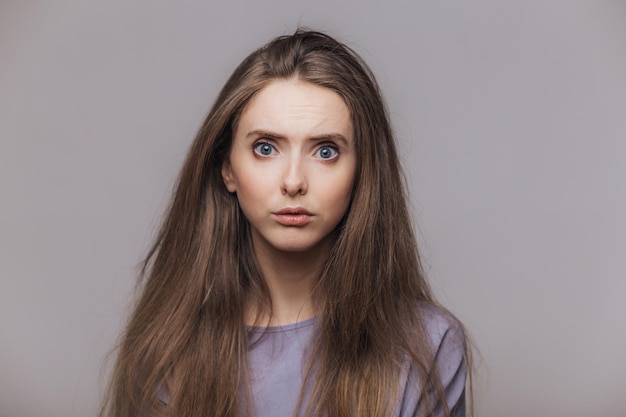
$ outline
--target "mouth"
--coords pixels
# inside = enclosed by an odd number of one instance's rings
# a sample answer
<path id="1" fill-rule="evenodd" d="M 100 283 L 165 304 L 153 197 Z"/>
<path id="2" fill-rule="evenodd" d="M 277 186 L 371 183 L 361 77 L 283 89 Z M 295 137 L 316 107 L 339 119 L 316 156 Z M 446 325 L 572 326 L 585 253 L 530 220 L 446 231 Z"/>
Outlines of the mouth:
<path id="1" fill-rule="evenodd" d="M 307 224 L 312 220 L 313 214 L 307 210 L 303 208 L 299 207 L 288 207 L 273 213 L 275 220 L 279 223 L 285 226 L 303 226 Z"/>
<path id="2" fill-rule="evenodd" d="M 311 216 L 314 215 L 307 210 L 303 208 L 299 207 L 288 207 L 273 213 L 276 215 L 302 215 Z"/>

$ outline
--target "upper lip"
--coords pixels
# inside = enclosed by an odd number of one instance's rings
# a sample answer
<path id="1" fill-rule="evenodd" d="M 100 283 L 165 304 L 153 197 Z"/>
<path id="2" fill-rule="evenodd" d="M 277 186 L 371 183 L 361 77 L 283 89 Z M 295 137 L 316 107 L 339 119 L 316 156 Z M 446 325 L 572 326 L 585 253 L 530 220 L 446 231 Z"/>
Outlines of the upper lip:
<path id="1" fill-rule="evenodd" d="M 307 210 L 301 207 L 286 207 L 274 213 L 274 214 L 279 215 L 286 215 L 290 214 L 295 215 L 307 215 L 311 216 L 312 214 Z"/>

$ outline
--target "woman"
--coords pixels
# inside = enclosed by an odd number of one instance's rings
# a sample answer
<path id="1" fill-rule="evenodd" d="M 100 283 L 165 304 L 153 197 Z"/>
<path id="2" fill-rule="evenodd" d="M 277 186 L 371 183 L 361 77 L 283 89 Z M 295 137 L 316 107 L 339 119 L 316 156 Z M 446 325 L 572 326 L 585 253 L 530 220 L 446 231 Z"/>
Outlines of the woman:
<path id="1" fill-rule="evenodd" d="M 120 344 L 110 390 L 101 414 L 115 416 L 310 416 L 465 415 L 465 385 L 468 353 L 461 324 L 434 301 L 420 265 L 387 111 L 374 78 L 366 64 L 349 48 L 323 33 L 300 30 L 293 35 L 280 37 L 246 57 L 224 86 L 189 151 L 169 211 L 144 264 L 142 292 Z"/>

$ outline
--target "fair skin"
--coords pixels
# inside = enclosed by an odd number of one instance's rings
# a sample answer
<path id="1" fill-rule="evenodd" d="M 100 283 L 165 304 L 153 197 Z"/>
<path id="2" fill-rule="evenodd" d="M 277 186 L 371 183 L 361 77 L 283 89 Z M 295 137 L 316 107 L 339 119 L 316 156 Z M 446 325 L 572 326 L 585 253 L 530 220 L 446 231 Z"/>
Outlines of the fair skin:
<path id="1" fill-rule="evenodd" d="M 250 225 L 253 246 L 260 268 L 269 288 L 273 306 L 272 317 L 260 317 L 271 325 L 281 325 L 296 322 L 312 316 L 311 291 L 332 246 L 334 230 L 345 214 L 350 202 L 356 167 L 353 132 L 350 113 L 343 99 L 332 90 L 296 79 L 272 81 L 253 97 L 242 113 L 234 135 L 230 154 L 222 166 L 222 178 L 229 191 L 236 194 L 241 208 Z M 254 306 L 250 306 L 246 321 L 250 324 L 254 321 L 257 311 Z"/>

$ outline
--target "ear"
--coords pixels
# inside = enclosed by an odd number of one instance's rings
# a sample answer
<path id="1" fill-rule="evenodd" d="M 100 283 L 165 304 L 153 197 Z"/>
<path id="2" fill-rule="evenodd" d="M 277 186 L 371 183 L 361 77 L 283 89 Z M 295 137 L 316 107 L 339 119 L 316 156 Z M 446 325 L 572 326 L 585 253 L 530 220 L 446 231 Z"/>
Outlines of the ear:
<path id="1" fill-rule="evenodd" d="M 222 163 L 221 170 L 222 177 L 225 185 L 229 192 L 233 193 L 236 192 L 236 184 L 233 176 L 232 169 L 229 159 L 225 159 Z"/>

